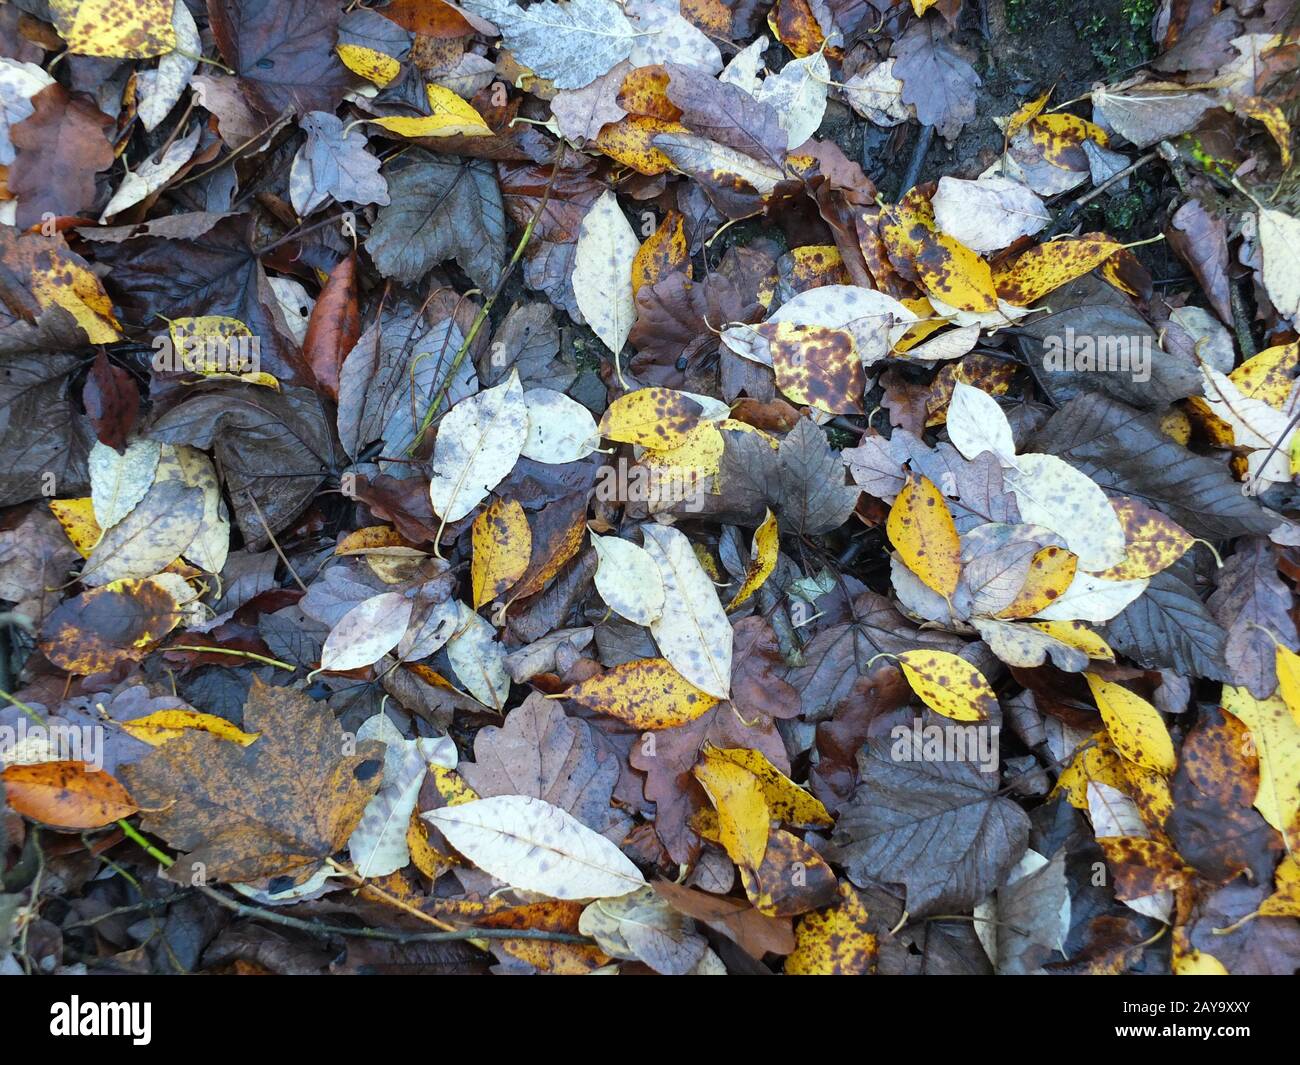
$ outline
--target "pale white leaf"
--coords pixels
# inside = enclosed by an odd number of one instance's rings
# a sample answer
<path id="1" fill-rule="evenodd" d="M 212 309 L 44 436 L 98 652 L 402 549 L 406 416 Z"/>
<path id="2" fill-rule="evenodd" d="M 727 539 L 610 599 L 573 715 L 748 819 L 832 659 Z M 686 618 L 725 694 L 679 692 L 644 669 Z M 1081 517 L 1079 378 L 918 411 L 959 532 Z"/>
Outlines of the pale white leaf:
<path id="1" fill-rule="evenodd" d="M 615 356 L 622 350 L 636 318 L 631 271 L 639 245 L 636 235 L 619 206 L 616 195 L 607 189 L 589 209 L 582 223 L 575 252 L 572 280 L 578 306 L 591 328 Z"/>
<path id="2" fill-rule="evenodd" d="M 1123 527 L 1104 492 L 1092 480 L 1057 456 L 1042 454 L 1027 454 L 1016 457 L 1015 467 L 1004 474 L 1006 485 L 1015 493 L 1023 522 L 1044 526 L 1061 535 L 1071 551 L 1078 555 L 1080 571 L 1098 572 L 1118 564 L 1126 556 L 1126 539 Z"/>
<path id="3" fill-rule="evenodd" d="M 600 442 L 599 430 L 588 408 L 560 392 L 545 388 L 534 388 L 523 394 L 528 416 L 528 434 L 521 453 L 524 457 L 544 463 L 561 464 L 580 460 L 595 451 Z"/>
<path id="4" fill-rule="evenodd" d="M 459 603 L 460 620 L 458 629 L 446 646 L 448 659 L 454 672 L 467 691 L 481 703 L 498 711 L 502 710 L 509 695 L 510 679 L 505 664 L 506 651 L 497 639 L 495 630 L 491 624 L 463 603 Z"/>
<path id="5" fill-rule="evenodd" d="M 973 250 L 986 254 L 1007 247 L 1021 237 L 1035 234 L 1050 222 L 1051 216 L 1043 202 L 1034 191 L 1024 184 L 1006 177 L 983 178 L 972 181 L 945 176 L 940 178 L 937 191 L 932 198 L 936 222 L 941 230 Z"/>
<path id="6" fill-rule="evenodd" d="M 787 131 L 789 148 L 793 150 L 803 144 L 820 126 L 825 113 L 830 70 L 824 55 L 819 50 L 803 58 L 790 61 L 776 74 L 768 76 L 754 95 L 759 100 L 768 104 L 776 110 L 781 127 Z"/>
<path id="7" fill-rule="evenodd" d="M 93 513 L 101 530 L 107 530 L 116 524 L 141 501 L 154 481 L 162 450 L 159 441 L 143 439 L 130 441 L 123 455 L 98 441 L 93 444 L 88 459 Z"/>
<path id="8" fill-rule="evenodd" d="M 128 171 L 119 187 L 103 211 L 99 219 L 102 224 L 111 216 L 140 202 L 153 193 L 163 188 L 171 179 L 192 157 L 197 147 L 202 128 L 201 124 L 196 124 L 189 133 L 170 144 L 160 160 L 146 159 L 134 172 Z"/>
<path id="9" fill-rule="evenodd" d="M 137 74 L 138 116 L 147 131 L 154 131 L 179 100 L 197 67 L 203 47 L 193 16 L 184 0 L 175 0 L 172 17 L 172 25 L 176 38 L 176 48 L 160 57 L 156 70 L 140 70 Z"/>
<path id="10" fill-rule="evenodd" d="M 723 68 L 722 56 L 716 44 L 702 31 L 680 14 L 680 0 L 626 0 L 623 6 L 637 33 L 630 54 L 630 60 L 634 68 L 669 63 L 676 63 L 701 69 L 709 74 L 718 74 Z"/>
<path id="11" fill-rule="evenodd" d="M 458 521 L 472 511 L 513 468 L 527 439 L 528 417 L 518 373 L 513 369 L 509 378 L 501 384 L 483 391 L 456 404 L 440 422 L 432 463 L 430 493 L 433 510 L 448 522 Z"/>
<path id="12" fill-rule="evenodd" d="M 629 56 L 633 47 L 635 30 L 619 6 L 611 0 L 569 0 L 557 3 L 550 0 L 534 3 L 525 9 L 509 0 L 461 0 L 460 8 L 496 24 L 500 29 L 505 45 L 521 63 L 560 89 L 575 89 L 583 87 Z"/>
<path id="13" fill-rule="evenodd" d="M 973 461 L 984 452 L 991 452 L 1004 467 L 1016 466 L 1016 450 L 1010 423 L 994 398 L 982 390 L 959 380 L 955 384 L 947 413 L 946 425 L 951 442 L 966 459 Z"/>
<path id="14" fill-rule="evenodd" d="M 1300 326 L 1300 220 L 1275 209 L 1261 209 L 1258 213 L 1257 231 L 1262 261 L 1263 284 L 1279 314 Z"/>
<path id="15" fill-rule="evenodd" d="M 412 600 L 399 592 L 385 592 L 364 600 L 345 614 L 329 633 L 321 651 L 321 668 L 329 670 L 350 670 L 374 664 L 398 644 L 406 630 L 413 606 Z"/>
<path id="16" fill-rule="evenodd" d="M 1035 616 L 1043 620 L 1054 621 L 1078 620 L 1098 624 L 1111 620 L 1143 594 L 1149 583 L 1149 578 L 1116 581 L 1102 579 L 1080 569 L 1076 573 L 1070 586 L 1047 607 L 1039 611 Z"/>
<path id="17" fill-rule="evenodd" d="M 501 795 L 427 812 L 422 816 L 442 833 L 455 848 L 478 868 L 515 888 L 559 899 L 590 899 L 625 895 L 646 886 L 643 876 L 617 846 L 557 806 L 532 796 Z"/>
<path id="18" fill-rule="evenodd" d="M 605 537 L 592 533 L 590 539 L 599 559 L 594 582 L 603 600 L 618 614 L 639 625 L 651 625 L 662 613 L 665 597 L 664 585 L 656 562 L 646 550 L 627 540 L 617 537 Z"/>
<path id="19" fill-rule="evenodd" d="M 646 550 L 658 568 L 664 589 L 664 606 L 658 618 L 649 626 L 662 654 L 681 675 L 697 687 L 722 699 L 729 698 L 733 639 L 732 629 L 712 583 L 684 534 L 669 526 L 649 524 L 642 526 Z"/>

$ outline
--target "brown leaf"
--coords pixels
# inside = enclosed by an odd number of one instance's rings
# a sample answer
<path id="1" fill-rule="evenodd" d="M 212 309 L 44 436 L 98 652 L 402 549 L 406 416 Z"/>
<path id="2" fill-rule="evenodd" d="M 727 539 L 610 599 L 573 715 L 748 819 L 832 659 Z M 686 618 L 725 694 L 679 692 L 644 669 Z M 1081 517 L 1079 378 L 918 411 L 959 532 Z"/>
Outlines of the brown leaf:
<path id="1" fill-rule="evenodd" d="M 211 880 L 242 881 L 286 875 L 301 883 L 326 858 L 343 847 L 382 780 L 383 745 L 370 740 L 357 744 L 355 754 L 345 754 L 345 735 L 329 710 L 290 688 L 272 688 L 254 678 L 243 718 L 244 730 L 262 735 L 248 747 L 196 730 L 175 739 L 125 770 L 128 786 L 146 811 L 140 825 L 184 853 L 169 875 L 187 881 L 199 869 Z"/>
<path id="2" fill-rule="evenodd" d="M 333 399 L 338 400 L 339 374 L 343 359 L 352 349 L 361 335 L 361 321 L 359 309 L 355 251 L 340 261 L 333 269 L 313 308 L 303 345 L 303 356 L 321 388 Z"/>
<path id="3" fill-rule="evenodd" d="M 35 112 L 12 128 L 11 137 L 17 153 L 8 175 L 8 191 L 19 200 L 15 224 L 22 230 L 41 221 L 46 211 L 56 216 L 79 215 L 92 207 L 96 199 L 95 174 L 113 165 L 114 152 L 106 136 L 113 122 L 83 94 L 71 95 L 58 83 L 46 87 L 30 99 Z"/>

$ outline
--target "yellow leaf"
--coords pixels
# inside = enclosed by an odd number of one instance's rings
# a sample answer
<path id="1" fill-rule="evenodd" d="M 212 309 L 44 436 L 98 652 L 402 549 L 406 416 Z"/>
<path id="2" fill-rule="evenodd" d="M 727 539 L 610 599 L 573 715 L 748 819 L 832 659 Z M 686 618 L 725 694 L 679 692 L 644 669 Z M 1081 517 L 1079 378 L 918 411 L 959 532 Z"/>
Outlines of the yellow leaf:
<path id="1" fill-rule="evenodd" d="M 689 431 L 678 446 L 663 449 L 647 447 L 641 456 L 641 464 L 649 468 L 668 470 L 681 477 L 683 490 L 698 488 L 699 481 L 718 473 L 725 445 L 719 426 L 705 422 Z M 672 479 L 660 477 L 659 484 L 662 498 L 656 501 L 668 501 L 671 495 L 665 482 Z"/>
<path id="2" fill-rule="evenodd" d="M 672 160 L 652 142 L 659 134 L 688 132 L 684 126 L 675 121 L 641 115 L 629 114 L 617 122 L 606 124 L 599 132 L 593 143 L 603 154 L 644 175 L 653 176 L 664 173 L 672 168 Z"/>
<path id="3" fill-rule="evenodd" d="M 680 675 L 664 658 L 651 658 L 627 662 L 569 688 L 562 696 L 597 712 L 607 714 L 642 730 L 664 729 L 678 726 L 698 718 L 717 703 L 718 699 L 696 687 Z"/>
<path id="4" fill-rule="evenodd" d="M 939 714 L 958 721 L 985 721 L 996 706 L 996 697 L 986 678 L 968 661 L 950 652 L 925 649 L 915 649 L 899 654 L 898 661 L 911 688 L 924 703 Z"/>
<path id="5" fill-rule="evenodd" d="M 702 421 L 703 409 L 699 403 L 683 393 L 664 387 L 648 387 L 624 394 L 608 406 L 598 425 L 603 438 L 620 442 L 638 444 L 650 449 L 662 451 L 679 447 L 690 442 L 690 435 Z"/>
<path id="6" fill-rule="evenodd" d="M 1286 703 L 1296 721 L 1300 723 L 1300 656 L 1280 643 L 1275 643 L 1275 665 L 1279 684 L 1278 693 Z"/>
<path id="7" fill-rule="evenodd" d="M 1131 497 L 1111 497 L 1110 502 L 1124 528 L 1126 540 L 1126 557 L 1121 563 L 1095 575 L 1105 580 L 1122 580 L 1147 578 L 1166 569 L 1181 558 L 1196 540 L 1189 533 L 1159 511 Z"/>
<path id="8" fill-rule="evenodd" d="M 742 584 L 728 606 L 727 611 L 734 610 L 745 602 L 763 585 L 775 568 L 778 559 L 779 545 L 779 530 L 777 520 L 769 508 L 764 520 L 756 530 L 751 551 L 751 560 Z"/>
<path id="9" fill-rule="evenodd" d="M 336 545 L 335 554 L 342 556 L 360 555 L 365 556 L 377 555 L 400 558 L 422 557 L 427 553 L 405 542 L 392 526 L 383 525 L 365 527 L 345 535 Z"/>
<path id="10" fill-rule="evenodd" d="M 1077 156 L 1084 140 L 1092 140 L 1104 147 L 1109 143 L 1107 133 L 1095 124 L 1066 112 L 1054 112 L 1035 116 L 1028 124 L 1031 141 L 1047 162 L 1065 169 L 1075 169 L 1069 165 L 1071 155 Z"/>
<path id="11" fill-rule="evenodd" d="M 888 535 L 903 562 L 925 585 L 947 598 L 956 590 L 961 570 L 961 547 L 954 521 L 941 492 L 928 478 L 922 476 L 918 482 L 910 476 L 891 508 L 886 525 Z"/>
<path id="12" fill-rule="evenodd" d="M 1166 726 L 1158 711 L 1144 699 L 1120 685 L 1106 681 L 1092 673 L 1084 674 L 1112 741 L 1121 755 L 1137 764 L 1166 775 L 1173 773 L 1176 763 L 1173 745 Z"/>
<path id="13" fill-rule="evenodd" d="M 1068 589 L 1076 573 L 1078 557 L 1066 549 L 1053 545 L 1038 550 L 1032 558 L 1029 572 L 1024 583 L 1012 602 L 997 617 L 1015 619 L 1029 617 L 1045 609 Z"/>
<path id="14" fill-rule="evenodd" d="M 1294 854 L 1286 854 L 1274 873 L 1275 892 L 1260 905 L 1259 912 L 1260 916 L 1281 917 L 1300 917 L 1300 862 Z"/>
<path id="15" fill-rule="evenodd" d="M 845 329 L 783 321 L 772 321 L 758 326 L 755 331 L 767 340 L 777 387 L 795 403 L 811 405 L 829 414 L 861 413 L 866 381 L 862 363 L 853 334 Z"/>
<path id="16" fill-rule="evenodd" d="M 1223 707 L 1249 729 L 1259 760 L 1259 783 L 1254 805 L 1267 822 L 1281 833 L 1291 854 L 1300 851 L 1300 723 L 1281 698 L 1275 696 L 1265 700 L 1256 700 L 1247 689 L 1224 685 L 1221 698 Z"/>
<path id="17" fill-rule="evenodd" d="M 866 975 L 875 971 L 877 952 L 877 938 L 868 928 L 869 916 L 857 893 L 846 880 L 839 884 L 839 902 L 833 906 L 802 917 L 795 928 L 796 949 L 785 959 L 784 972 L 788 975 Z"/>
<path id="18" fill-rule="evenodd" d="M 505 591 L 527 571 L 531 555 L 532 536 L 525 512 L 517 501 L 497 499 L 476 518 L 472 527 L 473 555 L 471 569 L 471 583 L 474 609 L 478 609 Z"/>
<path id="19" fill-rule="evenodd" d="M 911 0 L 911 4 L 914 12 L 918 17 L 921 16 L 938 2 L 938 0 Z"/>
<path id="20" fill-rule="evenodd" d="M 759 782 L 746 768 L 721 759 L 701 761 L 693 767 L 693 774 L 703 787 L 717 813 L 719 841 L 730 858 L 740 869 L 754 872 L 761 866 L 766 852 L 770 826 L 770 816 Z"/>
<path id="21" fill-rule="evenodd" d="M 1087 786 L 1089 782 L 1103 783 L 1127 794 L 1129 787 L 1129 781 L 1123 760 L 1109 743 L 1109 738 L 1105 732 L 1098 732 L 1077 749 L 1058 779 L 1053 795 L 1062 794 L 1069 804 L 1083 811 L 1088 812 Z"/>
<path id="22" fill-rule="evenodd" d="M 99 280 L 87 267 L 84 260 L 65 249 L 51 243 L 48 253 L 37 256 L 31 265 L 29 284 L 32 296 L 43 311 L 57 305 L 70 313 L 92 344 L 108 344 L 120 339 L 119 324 L 112 311 L 112 303 Z"/>
<path id="23" fill-rule="evenodd" d="M 1091 659 L 1113 661 L 1115 656 L 1113 650 L 1105 640 L 1088 628 L 1083 622 L 1073 620 L 1069 621 L 1032 621 L 1028 623 L 1061 642 L 1085 652 Z"/>
<path id="24" fill-rule="evenodd" d="M 770 817 L 774 820 L 799 827 L 831 827 L 833 819 L 820 800 L 785 776 L 759 751 L 749 748 L 718 748 L 707 745 L 704 752 L 705 759 L 723 760 L 743 767 L 755 776 L 763 793 Z"/>
<path id="25" fill-rule="evenodd" d="M 339 43 L 336 50 L 344 65 L 361 77 L 380 87 L 388 85 L 398 74 L 401 68 L 400 63 L 394 58 L 376 50 L 359 45 Z"/>
<path id="26" fill-rule="evenodd" d="M 1023 104 L 1007 119 L 1004 129 L 1004 134 L 1007 140 L 1012 139 L 1029 122 L 1041 114 L 1052 92 L 1051 87 L 1038 97 Z"/>
<path id="27" fill-rule="evenodd" d="M 95 517 L 92 497 L 82 497 L 65 500 L 49 500 L 49 508 L 59 522 L 72 545 L 83 558 L 89 557 L 90 552 L 99 541 L 102 535 L 102 531 Z"/>
<path id="28" fill-rule="evenodd" d="M 120 722 L 122 729 L 137 739 L 154 746 L 160 746 L 183 735 L 189 730 L 206 732 L 226 740 L 249 746 L 259 737 L 261 733 L 245 733 L 223 718 L 192 710 L 176 708 L 161 710 L 140 718 Z"/>
<path id="29" fill-rule="evenodd" d="M 1230 974 L 1225 965 L 1213 955 L 1189 946 L 1183 952 L 1175 946 L 1173 960 L 1173 969 L 1175 977 L 1226 977 Z"/>
<path id="30" fill-rule="evenodd" d="M 684 216 L 680 211 L 670 210 L 656 229 L 639 248 L 634 259 L 632 269 L 632 282 L 634 295 L 643 285 L 653 285 L 688 262 L 689 258 Z"/>
<path id="31" fill-rule="evenodd" d="M 998 297 L 990 267 L 977 253 L 937 228 L 929 201 L 913 190 L 900 204 L 885 207 L 881 209 L 879 231 L 892 259 L 911 265 L 928 295 L 958 310 L 978 313 L 996 311 Z"/>
<path id="32" fill-rule="evenodd" d="M 175 49 L 177 41 L 172 22 L 173 0 L 49 0 L 49 9 L 57 30 L 67 43 L 69 53 L 90 56 L 139 59 L 158 56 Z"/>
<path id="33" fill-rule="evenodd" d="M 1029 249 L 1009 264 L 1000 265 L 994 277 L 997 295 L 1011 304 L 1024 307 L 1099 266 L 1122 248 L 1121 244 L 1102 234 L 1094 233 L 1075 238 L 1071 237 L 1061 238 Z"/>
<path id="34" fill-rule="evenodd" d="M 1236 102 L 1238 110 L 1264 125 L 1279 147 L 1282 170 L 1290 169 L 1293 154 L 1291 146 L 1292 136 L 1291 128 L 1285 114 L 1279 106 L 1258 96 L 1253 96 Z"/>
<path id="35" fill-rule="evenodd" d="M 475 108 L 449 89 L 431 83 L 426 85 L 426 92 L 431 112 L 429 116 L 412 117 L 404 116 L 389 116 L 369 120 L 394 133 L 409 138 L 464 136 L 492 136 L 493 132 Z"/>

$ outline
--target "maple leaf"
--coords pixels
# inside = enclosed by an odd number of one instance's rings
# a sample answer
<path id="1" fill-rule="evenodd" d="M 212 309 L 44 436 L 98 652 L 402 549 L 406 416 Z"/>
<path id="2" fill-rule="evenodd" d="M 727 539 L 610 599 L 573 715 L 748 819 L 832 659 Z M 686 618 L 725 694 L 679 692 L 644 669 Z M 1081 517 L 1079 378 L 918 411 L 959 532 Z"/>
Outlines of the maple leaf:
<path id="1" fill-rule="evenodd" d="M 202 868 L 211 881 L 246 881 L 287 875 L 300 883 L 345 844 L 382 779 L 383 746 L 371 740 L 357 744 L 356 753 L 344 754 L 344 736 L 335 719 L 306 696 L 287 688 L 273 688 L 254 680 L 244 711 L 244 728 L 262 735 L 248 747 L 205 732 L 193 732 L 168 743 L 126 769 L 127 786 L 147 810 L 141 825 L 185 854 L 172 870 L 188 879 L 192 868 Z"/>

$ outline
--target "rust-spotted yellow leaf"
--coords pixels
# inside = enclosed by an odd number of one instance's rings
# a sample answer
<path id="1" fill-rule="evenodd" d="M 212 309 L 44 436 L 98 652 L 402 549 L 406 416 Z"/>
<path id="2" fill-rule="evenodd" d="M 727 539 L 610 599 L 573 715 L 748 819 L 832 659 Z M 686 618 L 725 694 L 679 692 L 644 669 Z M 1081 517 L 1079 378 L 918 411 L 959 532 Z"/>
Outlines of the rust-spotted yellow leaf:
<path id="1" fill-rule="evenodd" d="M 1146 700 L 1118 684 L 1106 681 L 1092 673 L 1085 673 L 1085 677 L 1112 741 L 1121 755 L 1139 765 L 1167 775 L 1173 772 L 1176 762 L 1173 745 L 1167 728 L 1158 711 Z"/>
<path id="2" fill-rule="evenodd" d="M 877 938 L 869 929 L 869 914 L 851 884 L 841 880 L 838 889 L 839 899 L 835 905 L 801 917 L 795 929 L 795 950 L 785 959 L 784 972 L 788 975 L 868 975 L 875 971 L 878 947 Z"/>
<path id="3" fill-rule="evenodd" d="M 781 262 L 781 278 L 795 294 L 809 289 L 826 285 L 852 285 L 852 280 L 845 267 L 842 257 L 836 245 L 806 245 L 791 249 Z"/>
<path id="4" fill-rule="evenodd" d="M 1261 916 L 1278 917 L 1300 917 L 1300 860 L 1292 853 L 1284 856 L 1274 873 L 1275 892 L 1260 905 L 1259 912 Z"/>
<path id="5" fill-rule="evenodd" d="M 1114 661 L 1115 655 L 1113 650 L 1105 640 L 1086 626 L 1083 622 L 1075 620 L 1067 621 L 1033 621 L 1029 624 L 1057 640 L 1084 652 L 1091 658 L 1097 660 Z"/>
<path id="6" fill-rule="evenodd" d="M 1085 140 L 1091 140 L 1104 147 L 1108 144 L 1108 136 L 1100 127 L 1088 121 L 1066 112 L 1055 112 L 1036 116 L 1026 125 L 1033 145 L 1047 162 L 1065 169 L 1078 169 L 1070 163 L 1079 161 L 1081 148 Z"/>
<path id="7" fill-rule="evenodd" d="M 904 564 L 928 587 L 946 597 L 951 596 L 957 587 L 961 568 L 961 547 L 954 521 L 942 494 L 930 480 L 923 476 L 919 479 L 909 478 L 890 509 L 886 525 L 888 535 Z"/>
<path id="8" fill-rule="evenodd" d="M 1110 502 L 1124 529 L 1126 540 L 1126 557 L 1121 563 L 1095 575 L 1106 580 L 1122 580 L 1147 578 L 1166 569 L 1181 558 L 1195 541 L 1189 533 L 1161 512 L 1133 497 L 1110 497 Z"/>
<path id="9" fill-rule="evenodd" d="M 113 313 L 112 302 L 99 280 L 89 269 L 84 260 L 63 248 L 52 244 L 47 252 L 36 255 L 30 263 L 29 285 L 32 296 L 42 310 L 58 306 L 70 313 L 92 344 L 107 344 L 121 339 L 120 325 Z M 19 243 L 20 258 L 26 258 L 27 246 Z"/>
<path id="10" fill-rule="evenodd" d="M 1038 550 L 1031 559 L 1029 571 L 1024 583 L 1011 603 L 997 617 L 1014 619 L 1030 617 L 1048 607 L 1069 588 L 1077 570 L 1078 556 L 1062 547 L 1051 545 Z"/>
<path id="11" fill-rule="evenodd" d="M 1276 696 L 1263 700 L 1256 700 L 1246 688 L 1224 685 L 1221 697 L 1223 707 L 1247 727 L 1259 759 L 1259 782 L 1254 805 L 1267 822 L 1282 834 L 1291 853 L 1300 852 L 1300 723 L 1281 697 Z"/>
<path id="12" fill-rule="evenodd" d="M 1061 238 L 1029 249 L 1009 264 L 1000 265 L 994 276 L 997 296 L 1016 306 L 1028 306 L 1049 293 L 1096 268 L 1121 249 L 1122 245 L 1103 234 L 1094 233 L 1075 238 Z"/>
<path id="13" fill-rule="evenodd" d="M 1252 96 L 1238 101 L 1236 105 L 1238 111 L 1263 124 L 1278 145 L 1283 171 L 1290 168 L 1293 156 L 1291 144 L 1293 139 L 1292 131 L 1288 119 L 1283 111 L 1277 104 L 1258 96 Z"/>
<path id="14" fill-rule="evenodd" d="M 361 77 L 380 87 L 387 86 L 400 73 L 401 65 L 396 59 L 379 51 L 360 45 L 341 43 L 337 47 L 338 55 L 346 67 Z"/>
<path id="15" fill-rule="evenodd" d="M 980 313 L 997 310 L 997 294 L 990 266 L 975 252 L 937 228 L 929 201 L 913 191 L 901 203 L 881 208 L 879 231 L 892 260 L 912 266 L 927 294 L 958 310 Z"/>
<path id="16" fill-rule="evenodd" d="M 170 339 L 179 365 L 188 371 L 206 374 L 239 373 L 251 368 L 243 362 L 245 352 L 251 350 L 252 332 L 243 321 L 229 316 L 210 315 L 179 317 L 168 321 Z"/>
<path id="17" fill-rule="evenodd" d="M 643 243 L 634 257 L 632 268 L 632 282 L 634 295 L 642 286 L 654 284 L 671 273 L 683 267 L 689 259 L 685 228 L 685 216 L 677 210 L 670 210 L 653 233 Z"/>
<path id="18" fill-rule="evenodd" d="M 523 507 L 515 500 L 497 499 L 475 519 L 472 529 L 473 554 L 471 568 L 471 584 L 474 609 L 478 609 L 504 592 L 526 572 L 531 557 L 532 543 L 531 531 Z"/>
<path id="19" fill-rule="evenodd" d="M 655 386 L 624 394 L 611 403 L 602 417 L 598 427 L 603 438 L 619 442 L 637 444 L 655 450 L 668 450 L 687 444 L 691 434 L 702 421 L 703 409 L 699 403 L 686 394 L 668 388 Z"/>
<path id="20" fill-rule="evenodd" d="M 807 828 L 832 826 L 834 820 L 820 800 L 788 778 L 759 751 L 751 748 L 720 748 L 707 746 L 704 753 L 706 759 L 718 759 L 739 765 L 751 772 L 759 782 L 771 818 L 786 824 Z"/>
<path id="21" fill-rule="evenodd" d="M 986 678 L 967 660 L 949 652 L 926 649 L 915 649 L 899 654 L 898 661 L 911 688 L 924 703 L 938 713 L 953 720 L 966 721 L 986 720 L 997 705 L 996 697 Z"/>
<path id="22" fill-rule="evenodd" d="M 88 557 L 91 551 L 101 538 L 102 531 L 95 517 L 92 496 L 63 500 L 50 500 L 49 507 L 52 513 L 59 522 L 72 545 L 83 558 Z"/>
<path id="23" fill-rule="evenodd" d="M 831 414 L 861 413 L 866 380 L 862 362 L 852 333 L 844 329 L 785 321 L 771 321 L 758 326 L 756 330 L 768 343 L 777 387 L 795 403 L 810 405 Z"/>
<path id="24" fill-rule="evenodd" d="M 770 828 L 770 816 L 759 781 L 749 770 L 728 760 L 701 760 L 691 771 L 704 788 L 717 814 L 719 841 L 732 861 L 743 870 L 756 871 L 761 865 L 766 852 Z"/>
<path id="25" fill-rule="evenodd" d="M 756 530 L 751 551 L 751 560 L 741 585 L 727 608 L 728 612 L 734 610 L 745 602 L 763 585 L 775 568 L 779 552 L 779 526 L 774 514 L 768 508 L 764 520 Z"/>
<path id="26" fill-rule="evenodd" d="M 176 48 L 177 40 L 172 21 L 173 0 L 48 0 L 49 11 L 60 36 L 67 42 L 69 52 L 78 55 L 126 59 L 140 59 L 159 56 Z"/>
<path id="27" fill-rule="evenodd" d="M 1131 797 L 1137 806 L 1145 824 L 1154 832 L 1163 832 L 1167 820 L 1173 809 L 1172 791 L 1168 779 L 1157 772 L 1122 758 L 1121 762 L 1127 781 L 1126 793 Z"/>
<path id="28" fill-rule="evenodd" d="M 836 887 L 835 874 L 812 846 L 790 831 L 778 828 L 771 831 L 762 863 L 754 869 L 739 865 L 740 879 L 748 897 L 759 912 L 770 917 L 787 917 L 805 913 L 832 900 Z"/>
<path id="29" fill-rule="evenodd" d="M 58 667 L 74 674 L 84 675 L 105 672 L 124 660 L 139 660 L 182 620 L 181 608 L 172 592 L 162 580 L 125 578 L 88 590 L 61 603 L 45 620 L 42 626 L 39 645 L 46 657 Z"/>
<path id="30" fill-rule="evenodd" d="M 604 125 L 592 143 L 603 153 L 618 162 L 644 175 L 653 176 L 665 173 L 672 168 L 672 160 L 654 144 L 654 138 L 664 133 L 684 133 L 688 130 L 678 122 L 638 115 L 628 115 L 616 122 Z"/>
<path id="31" fill-rule="evenodd" d="M 80 761 L 54 761 L 31 764 L 11 764 L 0 773 L 0 780 L 9 806 L 19 813 L 36 821 L 62 828 L 75 829 L 99 828 L 136 812 L 137 807 L 124 787 L 110 774 Z"/>
<path id="32" fill-rule="evenodd" d="M 400 136 L 414 138 L 424 137 L 477 136 L 492 136 L 492 131 L 475 108 L 449 89 L 431 83 L 426 85 L 426 92 L 431 112 L 428 116 L 411 117 L 403 116 L 385 116 L 371 121 Z"/>
<path id="33" fill-rule="evenodd" d="M 1108 734 L 1099 731 L 1077 748 L 1059 777 L 1052 796 L 1060 794 L 1074 807 L 1083 811 L 1088 811 L 1087 785 L 1091 782 L 1103 783 L 1123 793 L 1128 793 L 1129 783 L 1124 761 L 1110 744 Z"/>
<path id="34" fill-rule="evenodd" d="M 1052 92 L 1050 88 L 1039 96 L 1025 103 L 1006 119 L 1004 134 L 1009 141 L 1013 137 L 1032 120 L 1041 114 Z"/>
<path id="35" fill-rule="evenodd" d="M 664 658 L 650 658 L 624 663 L 579 683 L 563 692 L 563 697 L 590 709 L 616 718 L 638 729 L 650 730 L 676 727 L 698 718 L 717 703 L 718 699 L 696 687 L 680 675 Z"/>
<path id="36" fill-rule="evenodd" d="M 658 119 L 669 122 L 675 122 L 681 118 L 683 113 L 667 96 L 667 90 L 670 80 L 666 67 L 658 65 L 633 68 L 626 76 L 617 97 L 617 104 L 630 114 Z"/>
<path id="37" fill-rule="evenodd" d="M 1229 372 L 1228 378 L 1246 398 L 1258 400 L 1279 411 L 1285 411 L 1300 363 L 1300 341 L 1268 347 Z M 1203 423 L 1212 443 L 1224 447 L 1232 447 L 1235 437 L 1231 426 L 1212 412 L 1203 397 L 1195 396 L 1185 402 Z"/>
<path id="38" fill-rule="evenodd" d="M 244 732 L 223 718 L 189 709 L 174 708 L 161 710 L 140 718 L 120 722 L 123 731 L 152 746 L 160 746 L 183 735 L 190 730 L 206 732 L 221 738 L 247 746 L 255 741 L 260 734 Z"/>
<path id="39" fill-rule="evenodd" d="M 720 430 L 723 426 L 703 421 L 687 433 L 682 443 L 674 447 L 660 449 L 647 447 L 641 457 L 641 464 L 651 469 L 660 468 L 669 474 L 659 478 L 657 493 L 661 501 L 670 502 L 676 488 L 689 492 L 700 489 L 700 480 L 712 476 L 718 472 L 726 444 Z M 681 483 L 674 485 L 674 478 Z"/>

